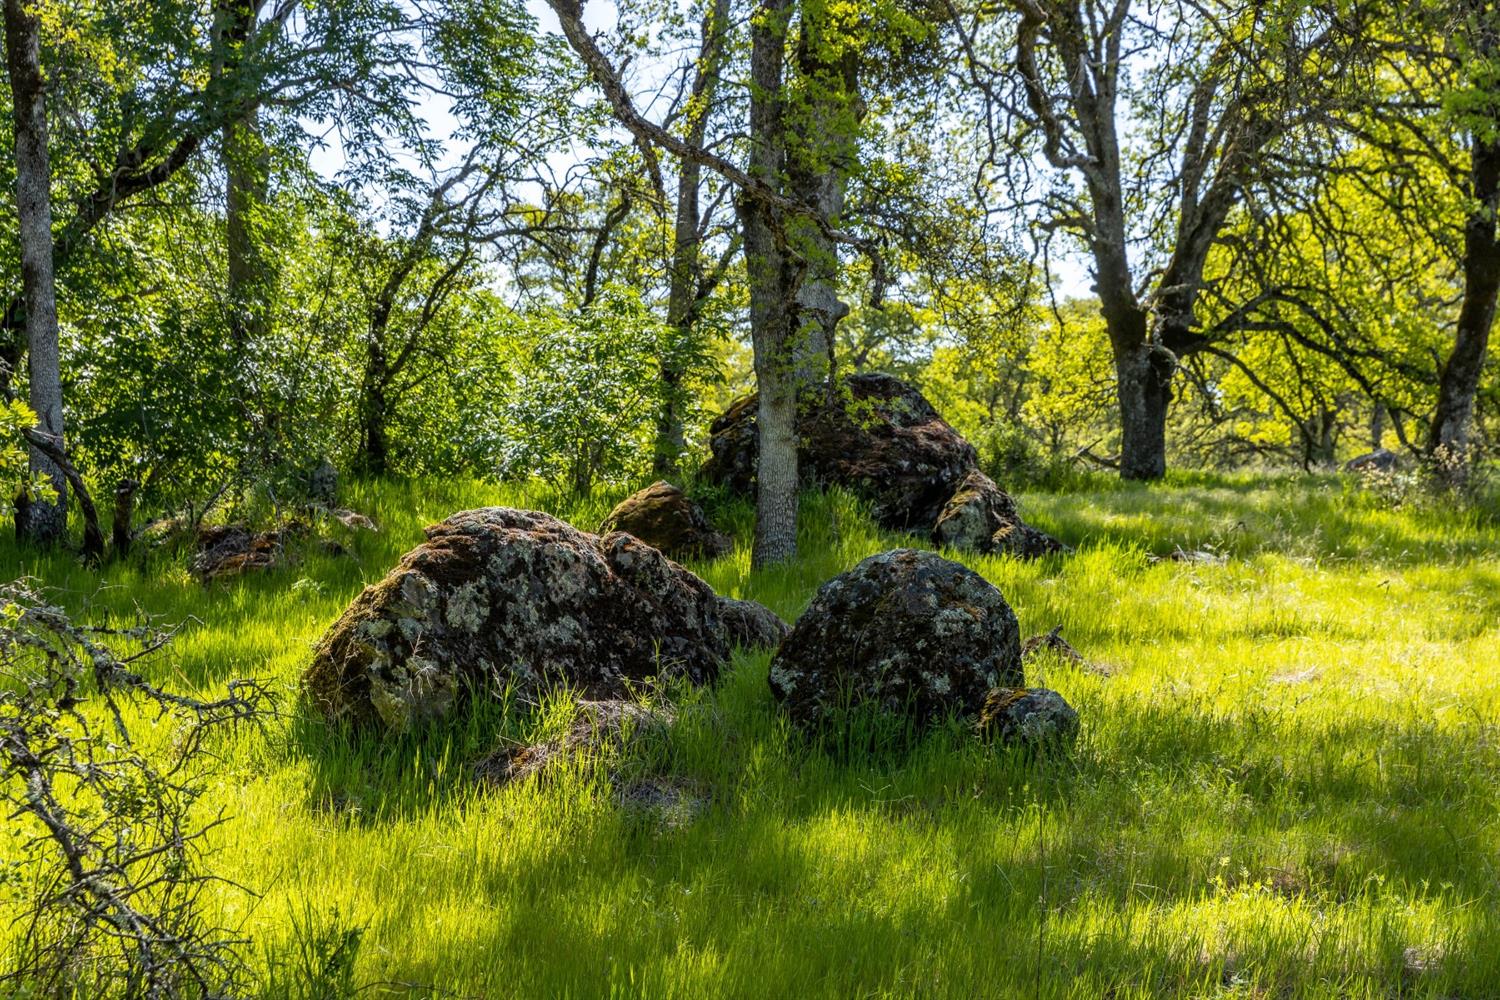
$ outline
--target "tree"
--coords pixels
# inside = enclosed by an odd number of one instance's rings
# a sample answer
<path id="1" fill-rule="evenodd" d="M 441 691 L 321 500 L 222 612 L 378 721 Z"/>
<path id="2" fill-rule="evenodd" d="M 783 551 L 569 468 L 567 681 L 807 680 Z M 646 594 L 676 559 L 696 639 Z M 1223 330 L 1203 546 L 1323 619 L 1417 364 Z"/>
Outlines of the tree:
<path id="1" fill-rule="evenodd" d="M 862 111 L 857 85 L 861 61 L 876 35 L 921 36 L 929 30 L 919 18 L 893 4 L 889 11 L 828 5 L 817 0 L 761 0 L 750 13 L 748 154 L 745 167 L 652 121 L 638 111 L 616 68 L 583 24 L 582 4 L 574 0 L 548 0 L 568 40 L 602 90 L 614 116 L 641 147 L 652 177 L 659 177 L 656 149 L 712 170 L 737 189 L 750 297 L 750 322 L 758 400 L 757 518 L 753 562 L 762 566 L 795 556 L 798 489 L 796 410 L 800 388 L 832 377 L 833 330 L 847 311 L 836 290 L 839 246 L 852 246 L 873 254 L 874 244 L 840 226 L 845 184 L 857 156 L 857 134 Z"/>
<path id="2" fill-rule="evenodd" d="M 4 0 L 7 72 L 11 83 L 17 197 L 26 340 L 28 347 L 28 387 L 30 406 L 37 416 L 37 429 L 62 448 L 64 430 L 52 231 L 51 165 L 47 113 L 47 83 L 42 64 L 40 20 L 35 0 Z M 34 445 L 30 460 L 33 473 L 47 477 L 56 496 L 51 498 L 24 496 L 17 506 L 17 535 L 42 543 L 59 542 L 66 529 L 67 482 L 59 465 Z"/>
<path id="3" fill-rule="evenodd" d="M 1162 9 L 1121 0 L 1013 0 L 1008 18 L 988 19 L 983 10 L 969 17 L 965 48 L 974 84 L 984 95 L 1019 189 L 1035 190 L 1031 178 L 1022 175 L 1034 153 L 1064 178 L 1077 178 L 1082 190 L 1053 185 L 1029 204 L 1044 211 L 1043 226 L 1076 234 L 1089 255 L 1115 367 L 1122 438 L 1120 473 L 1127 479 L 1160 479 L 1166 468 L 1166 418 L 1179 358 L 1207 346 L 1195 312 L 1206 286 L 1205 265 L 1233 212 L 1251 185 L 1266 183 L 1277 145 L 1323 123 L 1341 91 L 1342 56 L 1353 33 L 1338 5 L 1301 1 L 1272 5 L 1181 0 Z M 993 51 L 1008 52 L 1008 66 L 999 69 Z"/>
<path id="4" fill-rule="evenodd" d="M 1461 477 L 1470 460 L 1475 405 L 1500 292 L 1500 240 L 1497 236 L 1497 215 L 1500 211 L 1500 11 L 1484 0 L 1465 0 L 1452 6 L 1452 56 L 1462 61 L 1460 89 L 1449 95 L 1456 125 L 1469 135 L 1469 151 L 1466 174 L 1461 181 L 1468 197 L 1462 248 L 1463 298 L 1456 323 L 1453 346 L 1440 370 L 1437 399 L 1428 442 L 1429 454 L 1446 453 L 1446 466 Z"/>
<path id="5" fill-rule="evenodd" d="M 683 384 L 688 374 L 682 357 L 703 303 L 722 274 L 727 258 L 709 276 L 704 274 L 701 257 L 705 231 L 715 206 L 711 203 L 706 214 L 702 208 L 703 164 L 689 159 L 677 163 L 677 179 L 671 241 L 667 319 L 671 343 L 664 345 L 659 362 L 662 388 L 661 412 L 658 418 L 653 467 L 657 475 L 674 475 L 685 447 Z M 729 0 L 714 0 L 702 20 L 701 43 L 682 115 L 686 118 L 685 139 L 691 146 L 704 147 L 727 52 Z"/>

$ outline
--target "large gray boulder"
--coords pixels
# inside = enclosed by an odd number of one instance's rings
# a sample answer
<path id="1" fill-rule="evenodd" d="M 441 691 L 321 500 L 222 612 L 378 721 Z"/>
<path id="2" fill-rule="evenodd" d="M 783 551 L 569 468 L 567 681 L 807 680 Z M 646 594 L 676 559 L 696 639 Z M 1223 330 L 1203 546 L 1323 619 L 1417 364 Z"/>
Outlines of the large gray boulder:
<path id="1" fill-rule="evenodd" d="M 305 678 L 306 692 L 326 717 L 399 731 L 452 712 L 466 698 L 510 691 L 523 697 L 563 685 L 587 698 L 619 698 L 635 682 L 650 678 L 685 678 L 696 683 L 711 681 L 729 656 L 730 638 L 720 599 L 704 581 L 629 534 L 590 535 L 544 513 L 503 508 L 488 508 L 459 513 L 427 529 L 427 541 L 407 554 L 384 579 L 366 588 L 320 640 Z"/>
<path id="2" fill-rule="evenodd" d="M 771 660 L 769 683 L 775 699 L 797 724 L 815 729 L 850 707 L 865 706 L 910 718 L 919 730 L 950 715 L 971 722 L 976 722 L 989 691 L 997 686 L 1018 687 L 1023 684 L 1018 620 L 998 590 L 974 571 L 930 552 L 899 548 L 871 557 L 823 586 Z"/>
<path id="3" fill-rule="evenodd" d="M 932 530 L 931 537 L 935 544 L 960 550 L 986 554 L 1004 554 L 1023 559 L 1031 559 L 1059 552 L 1070 552 L 1070 548 L 1046 533 L 1027 524 L 1021 519 L 1014 499 L 983 473 L 975 470 L 968 475 L 942 509 Z"/>

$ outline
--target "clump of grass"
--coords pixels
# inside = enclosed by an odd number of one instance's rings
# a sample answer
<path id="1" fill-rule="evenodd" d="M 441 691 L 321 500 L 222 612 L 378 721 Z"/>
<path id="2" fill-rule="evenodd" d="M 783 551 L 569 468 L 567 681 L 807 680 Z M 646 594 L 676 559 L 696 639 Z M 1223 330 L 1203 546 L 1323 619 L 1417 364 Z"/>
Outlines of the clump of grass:
<path id="1" fill-rule="evenodd" d="M 1408 997 L 1497 996 L 1500 914 L 1492 904 L 1500 860 L 1500 526 L 1468 511 L 1429 506 L 1393 508 L 1337 478 L 1221 478 L 1020 497 L 1025 517 L 1078 548 L 1077 555 L 1031 563 L 965 556 L 1015 607 L 1028 636 L 1061 625 L 1069 641 L 1109 676 L 1057 658 L 1036 660 L 1027 682 L 1059 689 L 1084 721 L 1071 757 L 1034 759 L 938 733 L 899 753 L 830 753 L 792 731 L 770 701 L 766 654 L 740 655 L 714 689 L 672 691 L 677 720 L 644 764 L 694 782 L 709 806 L 688 824 L 639 823 L 586 768 L 493 793 L 470 780 L 467 766 L 499 739 L 543 736 L 568 708 L 489 707 L 440 730 L 388 741 L 339 730 L 295 711 L 261 737 L 232 742 L 204 807 L 227 812 L 215 844 L 225 875 L 262 893 L 256 904 L 225 891 L 222 919 L 264 945 L 256 960 L 268 996 L 289 997 L 316 977 L 288 969 L 333 969 L 335 987 L 461 996 L 1187 996 Z M 466 506 L 541 504 L 591 530 L 618 494 L 570 507 L 522 488 L 449 481 L 351 485 L 350 505 L 375 517 L 382 530 L 341 536 L 350 558 L 308 553 L 287 570 L 203 588 L 165 554 L 91 573 L 64 558 L 3 549 L 6 574 L 43 577 L 76 614 L 128 617 L 135 603 L 175 619 L 199 618 L 159 668 L 190 689 L 244 673 L 261 677 L 293 699 L 312 642 L 355 594 L 421 539 L 421 526 Z M 872 553 L 914 540 L 881 534 L 859 501 L 837 492 L 806 498 L 798 562 L 758 573 L 749 570 L 748 506 L 717 497 L 714 512 L 740 539 L 730 556 L 693 567 L 721 592 L 758 600 L 793 619 L 821 583 Z M 1223 564 L 1152 563 L 1148 556 L 1213 546 Z"/>

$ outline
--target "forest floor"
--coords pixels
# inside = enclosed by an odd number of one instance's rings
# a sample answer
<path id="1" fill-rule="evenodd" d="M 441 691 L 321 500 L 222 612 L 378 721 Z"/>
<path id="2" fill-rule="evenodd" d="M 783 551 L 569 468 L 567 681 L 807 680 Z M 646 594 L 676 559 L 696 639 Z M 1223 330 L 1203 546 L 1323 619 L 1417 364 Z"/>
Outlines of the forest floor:
<path id="1" fill-rule="evenodd" d="M 494 791 L 473 781 L 470 766 L 503 736 L 527 737 L 562 725 L 569 706 L 382 742 L 330 729 L 299 707 L 295 692 L 312 644 L 350 599 L 421 539 L 421 527 L 469 506 L 537 503 L 518 489 L 450 482 L 350 486 L 346 501 L 381 524 L 378 534 L 331 527 L 353 558 L 310 552 L 288 569 L 205 587 L 188 577 L 185 558 L 164 553 L 92 573 L 67 560 L 0 551 L 4 577 L 33 574 L 79 617 L 96 621 L 140 609 L 190 623 L 154 669 L 183 688 L 208 690 L 234 677 L 258 676 L 282 694 L 282 718 L 230 740 L 205 809 L 231 817 L 215 834 L 214 867 L 258 896 L 224 886 L 214 897 L 226 920 L 256 942 L 252 960 L 272 996 L 315 995 L 298 963 L 345 946 L 361 996 L 652 996 L 1500 997 L 1500 518 L 1388 504 L 1335 478 L 1177 478 L 1165 486 L 1022 496 L 1025 517 L 1079 550 L 1035 563 L 962 557 L 1006 595 L 1028 636 L 1059 627 L 1090 664 L 1032 659 L 1027 681 L 1058 689 L 1082 714 L 1082 733 L 1072 756 L 1038 760 L 938 734 L 906 754 L 854 755 L 806 745 L 777 716 L 766 683 L 768 656 L 739 656 L 715 689 L 680 693 L 678 718 L 651 761 L 701 790 L 707 809 L 676 824 L 623 808 L 586 773 Z M 869 554 L 911 541 L 878 533 L 850 498 L 835 493 L 805 502 L 801 560 L 783 570 L 749 572 L 749 510 L 728 505 L 740 547 L 697 571 L 722 593 L 762 601 L 792 621 L 821 583 Z M 558 513 L 591 531 L 612 497 Z M 1223 561 L 1152 561 L 1179 548 L 1218 552 Z"/>

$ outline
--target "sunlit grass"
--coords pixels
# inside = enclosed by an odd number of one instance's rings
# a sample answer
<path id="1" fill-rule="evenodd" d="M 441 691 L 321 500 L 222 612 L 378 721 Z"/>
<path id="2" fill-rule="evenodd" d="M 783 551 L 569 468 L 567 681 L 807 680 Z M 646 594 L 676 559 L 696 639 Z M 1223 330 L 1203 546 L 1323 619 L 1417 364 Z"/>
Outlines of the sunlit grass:
<path id="1" fill-rule="evenodd" d="M 229 745 L 210 808 L 229 810 L 216 863 L 259 898 L 224 889 L 219 904 L 257 943 L 261 971 L 315 925 L 364 927 L 355 977 L 374 991 L 447 996 L 1157 996 L 1500 997 L 1500 526 L 1473 512 L 1391 510 L 1335 479 L 1241 479 L 1022 498 L 1027 517 L 1079 548 L 1075 555 L 1031 563 L 964 557 L 1008 596 L 1027 635 L 1059 626 L 1099 671 L 1051 660 L 1033 664 L 1031 681 L 1058 688 L 1083 714 L 1081 741 L 1072 759 L 1032 761 L 940 733 L 904 756 L 851 759 L 805 746 L 775 714 L 766 685 L 767 656 L 741 656 L 713 691 L 678 693 L 683 709 L 655 763 L 705 789 L 710 806 L 694 823 L 670 828 L 618 807 L 598 779 L 582 773 L 541 786 L 487 792 L 468 779 L 467 766 L 499 737 L 531 735 L 550 720 L 494 710 L 444 731 L 383 744 L 331 730 L 297 709 L 295 687 L 313 641 L 355 593 L 421 538 L 421 525 L 486 502 L 550 506 L 546 494 L 455 481 L 353 486 L 348 502 L 381 522 L 379 535 L 330 528 L 352 556 L 313 555 L 264 577 L 201 588 L 170 553 L 94 575 L 62 559 L 5 554 L 6 573 L 40 576 L 71 609 L 95 618 L 140 607 L 192 623 L 157 669 L 190 688 L 255 674 L 282 692 L 286 717 Z M 801 559 L 789 568 L 750 572 L 746 507 L 715 507 L 741 538 L 734 554 L 696 569 L 721 592 L 759 600 L 792 619 L 821 582 L 873 552 L 912 540 L 879 535 L 854 501 L 835 494 L 805 504 Z M 1178 547 L 1224 552 L 1222 566 L 1149 561 Z M 592 530 L 613 497 L 561 512 Z"/>

